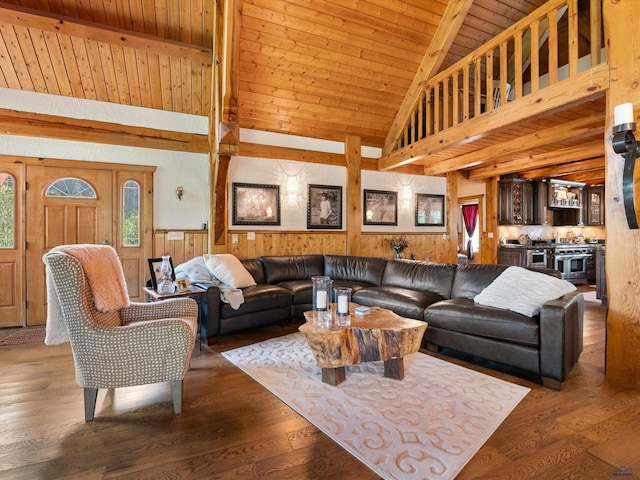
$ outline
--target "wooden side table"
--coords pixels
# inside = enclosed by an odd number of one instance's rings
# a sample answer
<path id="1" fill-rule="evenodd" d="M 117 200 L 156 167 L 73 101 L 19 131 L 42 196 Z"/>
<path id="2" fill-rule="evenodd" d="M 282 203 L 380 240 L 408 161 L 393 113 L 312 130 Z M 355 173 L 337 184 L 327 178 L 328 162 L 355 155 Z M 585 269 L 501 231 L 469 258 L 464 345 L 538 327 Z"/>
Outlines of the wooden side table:
<path id="1" fill-rule="evenodd" d="M 198 305 L 198 315 L 197 332 L 201 350 L 202 344 L 201 325 L 203 316 L 202 307 L 204 301 L 206 301 L 205 295 L 207 294 L 207 290 L 195 285 L 189 285 L 189 289 L 183 292 L 178 292 L 176 289 L 175 293 L 162 295 L 155 290 L 149 287 L 144 287 L 143 290 L 147 297 L 147 301 L 151 302 L 167 300 L 168 299 L 186 297 L 194 299 Z"/>

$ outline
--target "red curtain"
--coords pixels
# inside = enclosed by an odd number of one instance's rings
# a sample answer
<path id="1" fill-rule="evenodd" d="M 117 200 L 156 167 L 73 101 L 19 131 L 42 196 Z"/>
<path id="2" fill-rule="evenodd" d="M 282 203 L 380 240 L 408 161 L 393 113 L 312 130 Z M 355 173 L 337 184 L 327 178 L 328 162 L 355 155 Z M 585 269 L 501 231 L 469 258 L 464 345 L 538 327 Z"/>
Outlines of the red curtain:
<path id="1" fill-rule="evenodd" d="M 467 243 L 467 256 L 469 260 L 473 259 L 473 248 L 472 237 L 476 228 L 478 218 L 479 204 L 470 204 L 468 205 L 462 205 L 462 212 L 465 229 L 468 235 L 469 239 Z"/>

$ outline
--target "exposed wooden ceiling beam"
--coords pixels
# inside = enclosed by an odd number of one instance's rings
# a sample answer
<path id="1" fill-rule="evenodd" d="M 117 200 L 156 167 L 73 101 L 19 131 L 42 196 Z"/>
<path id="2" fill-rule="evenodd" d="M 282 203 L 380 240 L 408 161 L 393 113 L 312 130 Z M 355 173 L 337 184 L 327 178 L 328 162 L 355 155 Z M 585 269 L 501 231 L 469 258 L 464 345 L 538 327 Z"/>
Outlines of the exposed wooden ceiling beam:
<path id="1" fill-rule="evenodd" d="M 594 171 L 604 171 L 604 157 L 601 158 L 596 158 L 558 165 L 529 170 L 519 173 L 521 178 L 527 179 L 550 178 L 568 174 L 573 174 Z"/>
<path id="2" fill-rule="evenodd" d="M 581 145 L 566 148 L 555 151 L 521 157 L 507 162 L 495 163 L 470 171 L 469 176 L 470 180 L 484 179 L 490 177 L 514 173 L 522 171 L 525 167 L 534 168 L 545 167 L 570 162 L 574 162 L 580 160 L 603 156 L 605 147 L 604 140 L 600 140 Z"/>
<path id="3" fill-rule="evenodd" d="M 24 136 L 128 146 L 199 153 L 209 153 L 208 139 L 206 135 L 193 134 L 129 126 L 92 120 L 84 120 L 50 115 L 21 112 L 5 109 L 0 109 L 0 134 Z"/>
<path id="4" fill-rule="evenodd" d="M 199 64 L 211 65 L 213 61 L 212 49 L 204 47 L 156 37 L 146 34 L 81 20 L 74 18 L 26 8 L 19 6 L 0 2 L 0 22 L 83 39 L 125 47 L 167 56 L 189 60 Z"/>
<path id="5" fill-rule="evenodd" d="M 454 39 L 460 28 L 469 9 L 473 3 L 473 0 L 451 0 L 448 5 L 418 69 L 389 131 L 386 138 L 383 153 L 391 152 L 402 133 L 402 129 L 422 94 L 424 83 L 436 73 L 444 60 Z"/>
<path id="6" fill-rule="evenodd" d="M 565 81 L 561 81 L 544 89 L 526 96 L 517 102 L 508 103 L 498 109 L 482 115 L 454 128 L 449 128 L 378 159 L 378 169 L 382 171 L 392 170 L 399 166 L 409 164 L 419 159 L 427 160 L 430 155 L 450 147 L 471 141 L 494 132 L 511 124 L 560 109 L 564 109 L 600 95 L 609 87 L 609 70 L 607 64 L 602 64 L 580 73 Z"/>
<path id="7" fill-rule="evenodd" d="M 604 128 L 605 116 L 603 112 L 594 115 L 551 127 L 547 129 L 500 143 L 498 147 L 492 146 L 463 155 L 425 166 L 425 175 L 438 175 L 451 171 L 475 167 L 490 160 L 494 162 L 500 158 L 511 157 L 552 143 L 565 142 L 592 135 L 602 132 Z"/>
<path id="8" fill-rule="evenodd" d="M 604 184 L 605 176 L 605 172 L 604 167 L 603 169 L 571 174 L 567 175 L 560 175 L 557 177 L 565 180 L 583 182 L 589 185 L 595 185 Z"/>

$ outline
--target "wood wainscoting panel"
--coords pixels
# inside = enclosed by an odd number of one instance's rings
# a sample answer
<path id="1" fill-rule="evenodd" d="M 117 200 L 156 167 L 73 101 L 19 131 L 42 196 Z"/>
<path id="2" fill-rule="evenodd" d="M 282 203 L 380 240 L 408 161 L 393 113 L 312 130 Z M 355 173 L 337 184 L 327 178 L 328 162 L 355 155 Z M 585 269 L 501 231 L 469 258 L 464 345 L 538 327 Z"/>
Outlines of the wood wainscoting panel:
<path id="1" fill-rule="evenodd" d="M 183 230 L 178 229 L 174 230 L 155 230 L 153 236 L 153 257 L 156 258 L 166 254 L 171 256 L 174 267 L 195 257 L 208 253 L 208 230 Z M 183 238 L 179 240 L 168 240 L 167 235 L 171 232 L 178 232 L 183 234 Z"/>
<path id="2" fill-rule="evenodd" d="M 229 230 L 227 240 L 228 252 L 239 258 L 255 258 L 267 255 L 294 255 L 317 254 L 346 255 L 347 249 L 347 231 L 329 231 L 325 232 L 309 231 L 249 231 L 256 235 L 254 240 L 248 240 L 248 230 Z M 174 266 L 200 255 L 207 253 L 208 230 L 155 230 L 153 238 L 153 257 L 159 257 L 164 254 L 171 255 Z M 413 233 L 405 235 L 410 245 L 404 253 L 404 258 L 409 258 L 412 252 L 417 260 L 426 260 L 444 262 L 448 257 L 448 244 L 441 233 Z M 392 232 L 384 233 L 363 233 L 357 237 L 361 245 L 361 256 L 393 258 L 395 254 L 389 244 L 390 237 L 401 234 Z M 168 232 L 182 232 L 184 236 L 183 240 L 167 240 Z M 237 243 L 232 242 L 237 235 Z"/>

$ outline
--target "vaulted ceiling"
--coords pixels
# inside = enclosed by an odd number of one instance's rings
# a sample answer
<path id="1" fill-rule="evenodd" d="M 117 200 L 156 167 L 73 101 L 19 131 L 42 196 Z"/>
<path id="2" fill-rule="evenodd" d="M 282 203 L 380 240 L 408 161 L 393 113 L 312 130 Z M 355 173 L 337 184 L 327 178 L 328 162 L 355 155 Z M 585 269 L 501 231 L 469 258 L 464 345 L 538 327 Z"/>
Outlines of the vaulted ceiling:
<path id="1" fill-rule="evenodd" d="M 240 47 L 238 62 L 239 127 L 343 142 L 347 134 L 361 137 L 363 145 L 381 147 L 447 7 L 448 0 L 243 0 L 241 8 Z M 212 105 L 212 85 L 214 5 L 213 0 L 7 0 L 0 3 L 0 87 L 209 116 Z M 440 67 L 445 69 L 543 4 L 544 0 L 474 0 Z M 591 110 L 602 110 L 602 104 Z"/>

